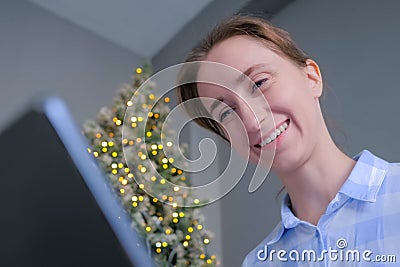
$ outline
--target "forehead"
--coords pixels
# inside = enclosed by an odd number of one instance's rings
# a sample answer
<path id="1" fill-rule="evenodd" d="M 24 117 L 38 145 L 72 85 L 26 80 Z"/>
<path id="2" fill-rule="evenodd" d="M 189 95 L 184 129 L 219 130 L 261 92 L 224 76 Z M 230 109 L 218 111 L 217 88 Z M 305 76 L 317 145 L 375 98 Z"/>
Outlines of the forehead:
<path id="1" fill-rule="evenodd" d="M 198 92 L 200 97 L 208 97 L 217 98 L 233 92 L 238 85 L 238 81 L 247 81 L 243 77 L 249 70 L 258 69 L 253 66 L 263 66 L 264 70 L 268 69 L 272 71 L 278 68 L 285 60 L 285 58 L 268 48 L 266 44 L 254 38 L 246 36 L 234 36 L 216 44 L 209 52 L 205 58 L 205 63 L 200 65 L 199 72 L 197 78 L 200 83 L 198 83 Z"/>

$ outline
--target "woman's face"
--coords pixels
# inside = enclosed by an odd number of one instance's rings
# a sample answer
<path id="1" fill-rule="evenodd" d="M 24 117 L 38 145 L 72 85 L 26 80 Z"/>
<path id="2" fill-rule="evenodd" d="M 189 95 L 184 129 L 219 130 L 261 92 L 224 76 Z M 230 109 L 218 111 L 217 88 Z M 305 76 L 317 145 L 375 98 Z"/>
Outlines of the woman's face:
<path id="1" fill-rule="evenodd" d="M 305 161 L 311 154 L 319 139 L 323 121 L 318 99 L 322 92 L 322 81 L 317 64 L 311 60 L 307 61 L 307 66 L 300 67 L 287 58 L 269 49 L 261 42 L 254 38 L 243 36 L 236 36 L 227 39 L 215 45 L 210 51 L 204 60 L 228 65 L 247 75 L 254 83 L 245 82 L 230 75 L 232 81 L 226 82 L 227 75 L 220 75 L 224 85 L 229 84 L 228 88 L 207 83 L 198 83 L 198 92 L 200 97 L 206 97 L 220 100 L 223 104 L 213 105 L 208 101 L 204 102 L 204 106 L 210 113 L 212 117 L 221 123 L 229 134 L 229 140 L 234 147 L 240 147 L 247 146 L 251 162 L 258 162 L 259 158 L 261 163 L 269 166 L 263 156 L 269 151 L 276 149 L 272 165 L 272 170 L 283 171 L 289 171 Z M 284 131 L 270 144 L 265 144 L 269 137 L 279 128 Z M 238 130 L 240 126 L 244 126 L 248 139 Z"/>

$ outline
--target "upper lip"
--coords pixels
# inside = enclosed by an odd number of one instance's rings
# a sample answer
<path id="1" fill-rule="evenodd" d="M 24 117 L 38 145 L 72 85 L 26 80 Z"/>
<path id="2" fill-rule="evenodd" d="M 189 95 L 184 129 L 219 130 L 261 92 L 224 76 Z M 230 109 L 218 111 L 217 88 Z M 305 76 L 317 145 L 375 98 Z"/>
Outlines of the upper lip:
<path id="1" fill-rule="evenodd" d="M 260 137 L 254 145 L 259 145 L 262 141 L 266 139 L 281 126 L 290 119 L 286 119 L 280 123 L 276 125 L 276 127 L 272 129 L 266 134 L 262 137 Z"/>

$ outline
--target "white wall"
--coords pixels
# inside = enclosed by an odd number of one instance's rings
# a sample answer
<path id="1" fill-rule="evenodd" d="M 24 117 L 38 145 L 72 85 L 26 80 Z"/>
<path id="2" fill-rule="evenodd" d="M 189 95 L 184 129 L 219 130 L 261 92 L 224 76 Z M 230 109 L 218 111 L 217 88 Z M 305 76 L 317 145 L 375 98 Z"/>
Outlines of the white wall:
<path id="1" fill-rule="evenodd" d="M 50 13 L 26 1 L 1 0 L 0 6 L 0 130 L 15 117 L 15 113 L 21 110 L 30 98 L 40 92 L 48 92 L 57 94 L 64 98 L 79 123 L 94 117 L 99 108 L 104 105 L 110 105 L 113 96 L 122 83 L 130 82 L 132 70 L 143 63 L 144 59 L 125 49 L 121 48 Z"/>
<path id="2" fill-rule="evenodd" d="M 400 17 L 397 13 L 400 9 L 400 2 L 395 0 L 378 1 L 374 0 L 296 0 L 279 13 L 272 19 L 273 23 L 288 30 L 300 46 L 321 65 L 326 90 L 329 86 L 327 98 L 328 109 L 330 116 L 336 119 L 348 137 L 347 148 L 348 155 L 353 156 L 363 149 L 368 149 L 372 152 L 390 161 L 400 161 L 399 143 L 400 129 L 398 121 L 400 92 L 398 84 L 400 55 Z M 222 209 L 224 266 L 239 266 L 244 256 L 268 234 L 279 219 L 279 204 L 274 198 L 280 186 L 277 177 L 271 175 L 269 180 L 265 181 L 261 188 L 253 194 L 247 193 L 248 177 L 244 178 L 237 188 L 222 200 Z M 338 135 L 340 143 L 345 146 L 345 139 Z"/>

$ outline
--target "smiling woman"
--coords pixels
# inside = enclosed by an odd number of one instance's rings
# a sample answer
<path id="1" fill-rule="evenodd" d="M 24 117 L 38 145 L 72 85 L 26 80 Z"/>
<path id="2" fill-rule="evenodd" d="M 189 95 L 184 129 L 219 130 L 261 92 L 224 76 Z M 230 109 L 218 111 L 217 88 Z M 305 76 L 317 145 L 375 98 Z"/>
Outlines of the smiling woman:
<path id="1" fill-rule="evenodd" d="M 289 260 L 296 267 L 302 259 L 288 256 L 288 251 L 314 251 L 315 258 L 310 257 L 302 260 L 317 261 L 324 266 L 330 265 L 339 260 L 326 257 L 326 249 L 340 249 L 338 241 L 343 239 L 349 248 L 368 250 L 375 254 L 398 254 L 395 244 L 400 241 L 400 232 L 396 226 L 400 213 L 396 194 L 400 189 L 396 181 L 399 177 L 400 169 L 399 165 L 387 162 L 365 149 L 353 158 L 346 155 L 333 141 L 327 127 L 320 105 L 320 99 L 324 91 L 322 77 L 318 64 L 302 52 L 291 39 L 288 33 L 259 18 L 247 16 L 234 16 L 218 25 L 188 56 L 186 62 L 203 61 L 222 65 L 242 73 L 238 78 L 231 74 L 231 81 L 226 82 L 227 76 L 218 74 L 223 81 L 216 83 L 199 82 L 181 85 L 177 90 L 182 103 L 194 98 L 211 99 L 215 101 L 202 101 L 202 105 L 195 110 L 187 106 L 187 110 L 190 115 L 200 114 L 204 117 L 195 119 L 200 125 L 217 133 L 237 148 L 248 146 L 250 161 L 268 166 L 268 161 L 262 157 L 264 151 L 274 150 L 271 169 L 279 177 L 287 192 L 282 203 L 282 220 L 260 245 L 249 253 L 242 266 L 287 266 Z M 198 81 L 205 81 L 205 66 L 202 62 L 197 72 Z M 280 251 L 278 260 L 269 256 L 268 251 Z M 247 137 L 240 134 L 239 127 L 244 127 Z M 365 262 L 359 261 L 356 265 L 364 266 Z M 366 229 L 379 229 L 367 233 Z M 339 261 L 339 266 L 347 264 Z"/>

